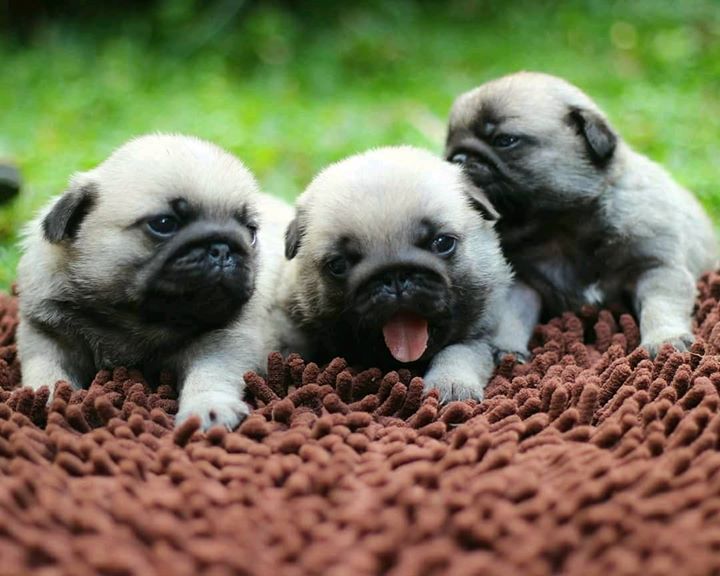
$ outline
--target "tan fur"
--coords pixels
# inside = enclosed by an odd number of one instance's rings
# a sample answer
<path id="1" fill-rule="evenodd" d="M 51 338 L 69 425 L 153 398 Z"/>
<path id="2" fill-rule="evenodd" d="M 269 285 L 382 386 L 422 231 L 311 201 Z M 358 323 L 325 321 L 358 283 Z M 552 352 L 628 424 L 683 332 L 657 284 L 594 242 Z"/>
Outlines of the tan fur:
<path id="1" fill-rule="evenodd" d="M 173 135 L 155 135 L 139 137 L 122 146 L 97 168 L 73 175 L 66 195 L 91 184 L 98 195 L 73 240 L 50 243 L 43 232 L 43 222 L 63 196 L 54 199 L 26 228 L 18 272 L 21 321 L 17 337 L 24 385 L 35 389 L 64 379 L 76 386 L 88 385 L 86 374 L 116 361 L 144 365 L 143 347 L 160 347 L 173 334 L 135 322 L 132 313 L 117 316 L 120 329 L 99 334 L 79 320 L 63 331 L 62 327 L 67 306 L 59 301 L 82 306 L 80 298 L 95 293 L 112 302 L 134 302 L 147 280 L 147 267 L 137 264 L 152 255 L 156 247 L 135 223 L 146 216 L 166 211 L 169 199 L 180 196 L 203 209 L 209 218 L 222 219 L 245 207 L 256 212 L 259 226 L 256 254 L 258 261 L 254 293 L 232 325 L 203 334 L 152 360 L 154 368 L 167 368 L 177 371 L 182 386 L 178 423 L 192 414 L 198 414 L 206 427 L 214 423 L 233 427 L 249 412 L 242 399 L 244 371 L 263 368 L 267 353 L 277 348 L 282 327 L 272 321 L 274 294 L 283 260 L 282 234 L 293 213 L 287 204 L 261 193 L 254 177 L 234 156 L 207 142 L 192 137 Z M 95 358 L 86 350 L 85 341 L 96 351 Z"/>

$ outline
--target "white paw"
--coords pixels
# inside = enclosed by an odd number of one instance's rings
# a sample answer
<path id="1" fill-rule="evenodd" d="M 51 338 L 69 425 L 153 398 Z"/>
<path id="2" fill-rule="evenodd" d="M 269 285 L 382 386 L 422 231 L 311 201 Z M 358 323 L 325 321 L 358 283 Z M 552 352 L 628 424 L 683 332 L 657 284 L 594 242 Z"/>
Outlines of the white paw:
<path id="1" fill-rule="evenodd" d="M 671 344 L 677 351 L 682 352 L 688 351 L 696 339 L 692 334 L 687 332 L 674 335 L 667 335 L 659 337 L 651 337 L 643 340 L 641 344 L 648 352 L 653 359 L 658 353 L 661 347 L 665 344 Z"/>
<path id="2" fill-rule="evenodd" d="M 250 413 L 250 407 L 236 395 L 224 392 L 203 392 L 180 398 L 179 410 L 175 419 L 176 427 L 195 414 L 200 417 L 202 430 L 206 430 L 213 426 L 220 425 L 232 430 L 236 428 Z"/>
<path id="3" fill-rule="evenodd" d="M 425 392 L 436 388 L 440 394 L 440 402 L 446 403 L 451 401 L 473 399 L 480 401 L 484 398 L 484 389 L 487 382 L 476 372 L 470 372 L 460 369 L 454 370 L 446 366 L 441 367 L 431 367 L 424 377 Z"/>

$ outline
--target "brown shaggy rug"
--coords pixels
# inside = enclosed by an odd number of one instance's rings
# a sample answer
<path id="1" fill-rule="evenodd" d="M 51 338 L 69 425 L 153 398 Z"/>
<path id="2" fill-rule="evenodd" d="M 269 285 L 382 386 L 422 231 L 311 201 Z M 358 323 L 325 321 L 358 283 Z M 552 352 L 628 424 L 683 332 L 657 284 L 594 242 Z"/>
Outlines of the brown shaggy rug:
<path id="1" fill-rule="evenodd" d="M 564 316 L 538 328 L 532 363 L 500 366 L 483 403 L 457 402 L 439 407 L 436 395 L 422 396 L 422 381 L 404 372 L 356 371 L 338 358 L 322 370 L 295 357 L 270 356 L 268 379 L 247 375 L 256 410 L 236 432 L 215 429 L 201 434 L 194 419 L 173 431 L 176 398 L 170 374 L 152 391 L 137 371 L 122 369 L 99 373 L 89 390 L 73 391 L 64 383 L 47 411 L 47 393 L 18 389 L 19 371 L 13 342 L 17 303 L 9 296 L 0 300 L 0 574 L 66 575 L 368 575 L 677 575 L 720 575 L 720 273 L 703 278 L 696 313 L 698 341 L 689 354 L 665 348 L 653 362 L 638 348 L 638 328 L 632 317 L 603 311 Z"/>

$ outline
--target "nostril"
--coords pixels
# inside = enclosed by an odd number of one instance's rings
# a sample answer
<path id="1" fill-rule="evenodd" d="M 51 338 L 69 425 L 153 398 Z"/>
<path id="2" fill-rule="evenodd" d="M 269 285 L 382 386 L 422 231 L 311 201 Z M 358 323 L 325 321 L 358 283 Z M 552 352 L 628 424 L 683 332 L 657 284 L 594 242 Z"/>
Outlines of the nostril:
<path id="1" fill-rule="evenodd" d="M 223 243 L 215 243 L 210 245 L 207 251 L 208 256 L 211 262 L 215 263 L 222 264 L 226 263 L 230 258 L 231 254 L 231 249 L 227 244 Z"/>
<path id="2" fill-rule="evenodd" d="M 470 174 L 477 182 L 483 182 L 487 183 L 493 180 L 494 174 L 492 167 L 487 163 L 477 161 L 479 162 L 469 163 L 469 170 Z"/>
<path id="3" fill-rule="evenodd" d="M 402 268 L 398 267 L 391 270 L 383 271 L 372 277 L 370 281 L 364 286 L 376 293 L 385 296 L 401 297 L 410 295 L 418 291 L 439 289 L 444 283 L 442 276 L 436 271 L 420 267 L 407 266 Z"/>
<path id="4" fill-rule="evenodd" d="M 397 277 L 398 283 L 401 289 L 405 291 L 409 289 L 413 283 L 413 274 L 408 271 L 404 271 L 398 273 Z"/>
<path id="5" fill-rule="evenodd" d="M 393 274 L 384 274 L 381 279 L 381 282 L 384 288 L 393 288 L 395 285 L 395 275 Z"/>

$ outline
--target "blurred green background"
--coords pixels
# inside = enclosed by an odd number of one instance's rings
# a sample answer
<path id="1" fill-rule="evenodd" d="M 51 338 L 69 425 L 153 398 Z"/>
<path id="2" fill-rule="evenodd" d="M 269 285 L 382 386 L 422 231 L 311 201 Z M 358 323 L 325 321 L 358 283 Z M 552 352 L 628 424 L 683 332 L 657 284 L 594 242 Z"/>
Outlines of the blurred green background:
<path id="1" fill-rule="evenodd" d="M 446 113 L 455 95 L 493 77 L 521 69 L 543 70 L 566 77 L 586 90 L 606 109 L 617 128 L 634 146 L 666 166 L 699 197 L 720 223 L 720 3 L 716 0 L 644 0 L 625 2 L 594 0 L 567 2 L 450 0 L 446 2 L 244 2 L 221 0 L 166 0 L 105 3 L 88 0 L 6 0 L 0 3 L 0 157 L 13 159 L 21 168 L 26 182 L 19 199 L 0 209 L 0 288 L 12 283 L 18 255 L 16 244 L 19 228 L 49 196 L 61 192 L 71 172 L 92 167 L 129 137 L 151 131 L 178 131 L 205 137 L 235 152 L 256 174 L 267 191 L 292 199 L 321 167 L 344 156 L 377 145 L 410 143 L 441 151 Z"/>

